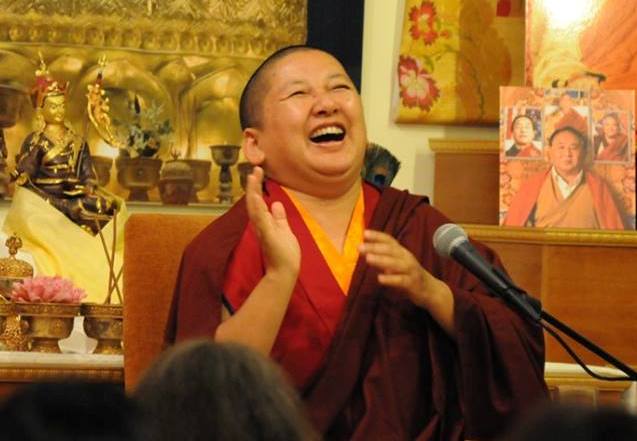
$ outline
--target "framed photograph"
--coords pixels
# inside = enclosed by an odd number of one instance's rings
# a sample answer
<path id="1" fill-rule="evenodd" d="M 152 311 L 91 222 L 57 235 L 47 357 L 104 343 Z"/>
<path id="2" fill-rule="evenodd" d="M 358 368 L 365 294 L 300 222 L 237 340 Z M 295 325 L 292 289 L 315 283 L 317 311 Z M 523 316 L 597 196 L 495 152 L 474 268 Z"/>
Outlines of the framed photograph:
<path id="1" fill-rule="evenodd" d="M 545 228 L 549 227 L 622 230 L 635 228 L 634 91 L 612 90 L 595 90 L 587 91 L 569 88 L 545 88 L 501 87 L 500 92 L 501 108 L 500 142 L 500 178 L 499 217 L 501 225 Z"/>

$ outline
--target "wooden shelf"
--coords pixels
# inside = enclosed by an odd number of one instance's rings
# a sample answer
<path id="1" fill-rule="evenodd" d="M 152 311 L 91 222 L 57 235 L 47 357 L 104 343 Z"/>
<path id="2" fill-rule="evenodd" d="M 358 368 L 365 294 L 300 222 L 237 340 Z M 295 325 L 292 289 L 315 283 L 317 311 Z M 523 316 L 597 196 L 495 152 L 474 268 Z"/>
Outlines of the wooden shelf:
<path id="1" fill-rule="evenodd" d="M 554 228 L 541 229 L 520 227 L 502 227 L 494 225 L 464 224 L 464 228 L 469 235 L 478 240 L 493 242 L 511 242 L 532 244 L 604 247 L 637 247 L 637 231 L 631 230 L 625 231 Z"/>

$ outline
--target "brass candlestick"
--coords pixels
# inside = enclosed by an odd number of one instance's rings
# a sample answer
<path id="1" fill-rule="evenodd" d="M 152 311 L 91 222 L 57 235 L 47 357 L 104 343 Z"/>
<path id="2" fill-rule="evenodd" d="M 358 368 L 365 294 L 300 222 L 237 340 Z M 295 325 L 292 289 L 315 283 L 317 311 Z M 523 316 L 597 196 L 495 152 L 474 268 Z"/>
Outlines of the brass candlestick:
<path id="1" fill-rule="evenodd" d="M 233 202 L 232 191 L 232 177 L 230 167 L 236 163 L 239 156 L 240 146 L 227 144 L 220 145 L 211 145 L 210 148 L 214 162 L 221 167 L 219 175 L 219 188 L 218 201 L 219 203 L 230 204 Z"/>

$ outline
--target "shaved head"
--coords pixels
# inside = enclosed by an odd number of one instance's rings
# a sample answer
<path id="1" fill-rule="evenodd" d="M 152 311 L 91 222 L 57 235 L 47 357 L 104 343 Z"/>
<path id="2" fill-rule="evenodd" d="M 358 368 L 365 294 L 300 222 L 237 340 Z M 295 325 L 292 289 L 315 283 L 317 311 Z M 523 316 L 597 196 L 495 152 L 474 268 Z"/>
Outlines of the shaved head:
<path id="1" fill-rule="evenodd" d="M 261 103 L 265 94 L 269 90 L 268 74 L 278 61 L 293 53 L 305 51 L 321 51 L 318 49 L 304 45 L 296 45 L 282 48 L 278 50 L 265 59 L 254 72 L 246 84 L 240 98 L 239 109 L 239 113 L 241 129 L 243 130 L 249 127 L 260 127 L 261 119 L 262 108 Z"/>

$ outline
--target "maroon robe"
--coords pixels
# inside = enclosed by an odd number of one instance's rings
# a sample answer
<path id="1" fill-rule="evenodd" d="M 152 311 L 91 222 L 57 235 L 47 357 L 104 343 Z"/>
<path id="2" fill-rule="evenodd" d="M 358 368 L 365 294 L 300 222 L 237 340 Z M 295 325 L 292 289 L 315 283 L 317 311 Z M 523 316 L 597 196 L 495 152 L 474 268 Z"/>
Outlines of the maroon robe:
<path id="1" fill-rule="evenodd" d="M 539 326 L 527 323 L 500 301 L 487 294 L 476 278 L 455 263 L 438 257 L 432 246 L 432 238 L 436 229 L 448 220 L 428 204 L 426 199 L 393 189 L 384 189 L 367 227 L 384 231 L 395 237 L 416 256 L 424 267 L 451 287 L 455 301 L 454 313 L 456 340 L 452 340 L 425 310 L 416 307 L 400 293 L 377 284 L 377 271 L 359 259 L 341 315 L 316 371 L 301 378 L 300 391 L 313 422 L 326 439 L 440 440 L 489 439 L 501 431 L 518 414 L 548 396 L 543 377 L 544 357 L 543 337 Z M 245 203 L 242 199 L 225 214 L 205 229 L 185 250 L 177 283 L 168 333 L 168 342 L 213 335 L 220 321 L 222 302 L 230 302 L 222 293 L 228 264 L 249 223 Z M 484 257 L 497 264 L 497 257 L 487 248 L 476 244 Z M 291 315 L 299 299 L 292 299 L 284 323 Z M 295 212 L 286 206 L 293 230 Z M 278 338 L 272 355 L 287 353 L 285 349 L 277 348 Z M 303 273 L 303 261 L 299 283 L 312 279 Z M 303 291 L 295 288 L 294 298 Z M 294 365 L 284 360 L 283 367 Z"/>

